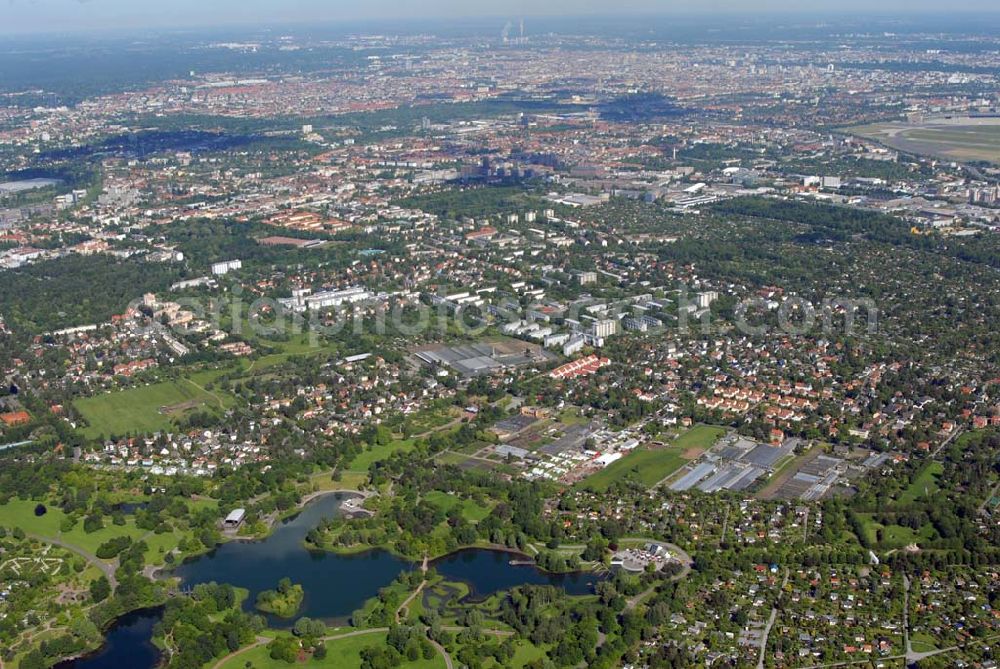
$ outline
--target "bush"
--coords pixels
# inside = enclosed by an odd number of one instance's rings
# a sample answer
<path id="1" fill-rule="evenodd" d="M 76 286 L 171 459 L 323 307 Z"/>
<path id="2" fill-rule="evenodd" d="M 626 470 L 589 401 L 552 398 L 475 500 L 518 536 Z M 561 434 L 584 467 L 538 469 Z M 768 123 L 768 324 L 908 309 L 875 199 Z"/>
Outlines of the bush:
<path id="1" fill-rule="evenodd" d="M 96 552 L 97 557 L 103 559 L 111 559 L 117 556 L 131 546 L 132 542 L 131 538 L 127 536 L 121 536 L 110 539 L 99 546 Z"/>
<path id="2" fill-rule="evenodd" d="M 83 527 L 84 531 L 89 534 L 100 530 L 104 528 L 103 520 L 100 515 L 89 515 L 85 518 Z"/>
<path id="3" fill-rule="evenodd" d="M 111 591 L 110 583 L 106 577 L 102 575 L 101 577 L 91 583 L 90 590 L 91 597 L 95 603 L 98 603 L 105 600 L 110 595 Z"/>

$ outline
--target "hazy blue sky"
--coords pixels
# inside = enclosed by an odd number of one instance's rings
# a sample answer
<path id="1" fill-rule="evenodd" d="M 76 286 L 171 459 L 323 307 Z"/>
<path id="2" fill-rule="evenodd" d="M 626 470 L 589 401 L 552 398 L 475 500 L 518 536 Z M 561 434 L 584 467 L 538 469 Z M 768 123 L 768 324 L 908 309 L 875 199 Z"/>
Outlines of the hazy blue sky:
<path id="1" fill-rule="evenodd" d="M 0 0 L 0 32 L 43 32 L 101 28 L 204 26 L 265 22 L 327 21 L 390 18 L 502 16 L 611 13 L 724 12 L 800 12 L 804 9 L 845 12 L 870 11 L 904 14 L 925 11 L 998 11 L 996 0 L 951 0 L 944 5 L 938 0 L 842 0 L 820 4 L 793 0 L 424 0 Z"/>

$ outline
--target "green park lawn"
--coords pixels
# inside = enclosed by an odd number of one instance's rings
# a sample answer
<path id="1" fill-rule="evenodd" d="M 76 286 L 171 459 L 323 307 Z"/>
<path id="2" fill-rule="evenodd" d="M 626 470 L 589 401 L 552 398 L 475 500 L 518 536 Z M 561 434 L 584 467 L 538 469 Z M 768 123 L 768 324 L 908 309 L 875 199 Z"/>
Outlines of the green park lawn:
<path id="1" fill-rule="evenodd" d="M 350 471 L 341 472 L 337 479 L 333 478 L 330 471 L 326 470 L 313 474 L 310 478 L 310 484 L 318 491 L 352 490 L 356 490 L 367 482 L 367 474 L 362 472 Z"/>
<path id="2" fill-rule="evenodd" d="M 330 641 L 326 641 L 327 655 L 323 660 L 310 659 L 304 666 L 313 669 L 360 669 L 361 665 L 360 653 L 364 648 L 373 646 L 384 647 L 386 643 L 386 632 L 374 632 L 369 634 Z M 222 665 L 220 669 L 244 669 L 248 666 L 258 669 L 285 669 L 292 666 L 283 661 L 271 659 L 265 645 L 235 656 Z M 401 664 L 399 669 L 444 669 L 445 663 L 439 654 L 430 660 L 420 660 Z"/>
<path id="3" fill-rule="evenodd" d="M 432 491 L 423 496 L 425 500 L 441 509 L 446 513 L 456 506 L 461 506 L 462 517 L 470 522 L 477 523 L 487 517 L 490 512 L 490 508 L 478 504 L 472 500 L 463 500 L 456 496 L 439 491 Z"/>
<path id="4" fill-rule="evenodd" d="M 100 545 L 112 538 L 120 536 L 129 536 L 136 540 L 145 535 L 146 531 L 135 527 L 133 518 L 128 518 L 125 525 L 117 526 L 106 521 L 105 528 L 91 533 L 85 533 L 82 519 L 68 532 L 60 532 L 60 525 L 66 517 L 62 510 L 56 507 L 48 506 L 44 516 L 36 517 L 34 511 L 38 502 L 15 499 L 0 507 L 0 526 L 7 528 L 19 527 L 28 534 L 47 539 L 57 539 L 77 547 L 93 555 Z"/>
<path id="5" fill-rule="evenodd" d="M 95 556 L 98 547 L 110 539 L 121 536 L 128 536 L 135 540 L 142 539 L 147 545 L 145 556 L 146 564 L 159 565 L 164 563 L 165 554 L 174 549 L 187 534 L 177 528 L 168 533 L 156 534 L 137 527 L 132 516 L 126 516 L 126 524 L 119 526 L 113 524 L 105 517 L 105 527 L 92 533 L 85 532 L 81 518 L 70 531 L 62 532 L 60 527 L 67 514 L 57 507 L 48 505 L 44 516 L 36 517 L 34 511 L 39 502 L 14 499 L 0 507 L 0 527 L 10 528 L 19 527 L 27 533 L 45 540 L 59 540 Z M 214 502 L 188 502 L 190 506 L 210 505 Z"/>
<path id="6" fill-rule="evenodd" d="M 194 382 L 186 380 L 180 380 L 155 384 L 76 400 L 74 405 L 87 421 L 89 426 L 83 432 L 91 439 L 101 436 L 119 435 L 151 432 L 172 429 L 174 419 L 193 409 L 218 409 L 231 405 L 233 398 L 224 392 L 205 390 Z"/>
<path id="7" fill-rule="evenodd" d="M 389 443 L 371 446 L 361 453 L 353 460 L 349 466 L 348 471 L 353 472 L 359 472 L 368 473 L 371 464 L 389 458 L 393 453 L 400 452 L 408 452 L 414 450 L 415 444 L 413 440 L 394 440 Z"/>
<path id="8" fill-rule="evenodd" d="M 934 540 L 937 535 L 932 525 L 929 523 L 917 530 L 894 524 L 885 526 L 874 521 L 873 514 L 864 513 L 858 515 L 862 520 L 867 541 L 872 545 L 882 548 L 902 548 L 910 544 L 919 544 Z M 879 541 L 879 530 L 881 530 L 881 541 Z"/>
<path id="9" fill-rule="evenodd" d="M 940 489 L 939 480 L 944 471 L 943 466 L 940 462 L 933 461 L 927 464 L 906 490 L 900 496 L 899 503 L 903 505 L 911 504 L 922 498 L 931 496 Z"/>
<path id="10" fill-rule="evenodd" d="M 542 647 L 536 646 L 526 641 L 517 641 L 515 648 L 515 653 L 510 663 L 510 667 L 523 667 L 532 662 L 544 659 L 546 654 L 546 649 Z"/>

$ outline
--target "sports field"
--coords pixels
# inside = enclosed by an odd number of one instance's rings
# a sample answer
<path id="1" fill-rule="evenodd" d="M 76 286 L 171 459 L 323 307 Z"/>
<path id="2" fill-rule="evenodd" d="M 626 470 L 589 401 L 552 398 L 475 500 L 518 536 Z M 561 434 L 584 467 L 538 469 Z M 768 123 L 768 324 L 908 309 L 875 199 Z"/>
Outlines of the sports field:
<path id="1" fill-rule="evenodd" d="M 935 156 L 949 160 L 1000 163 L 1000 119 L 992 118 L 932 120 L 921 123 L 884 123 L 853 128 L 851 132 L 877 141 L 892 148 L 915 154 Z"/>
<path id="2" fill-rule="evenodd" d="M 74 405 L 87 421 L 89 426 L 83 431 L 88 438 L 103 436 L 143 433 L 171 429 L 174 420 L 193 410 L 218 410 L 230 405 L 233 398 L 225 393 L 206 391 L 192 380 L 167 382 L 75 400 Z"/>

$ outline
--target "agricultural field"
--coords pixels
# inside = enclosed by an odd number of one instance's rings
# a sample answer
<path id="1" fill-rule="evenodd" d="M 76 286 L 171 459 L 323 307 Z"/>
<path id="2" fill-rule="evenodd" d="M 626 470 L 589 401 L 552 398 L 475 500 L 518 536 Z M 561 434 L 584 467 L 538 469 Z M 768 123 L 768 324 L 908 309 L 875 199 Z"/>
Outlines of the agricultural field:
<path id="1" fill-rule="evenodd" d="M 949 121 L 929 122 L 917 124 L 900 123 L 888 123 L 857 127 L 852 129 L 854 133 L 880 142 L 892 148 L 910 153 L 935 156 L 958 161 L 977 161 L 1000 163 L 1000 123 L 995 119 L 957 119 Z"/>
<path id="2" fill-rule="evenodd" d="M 230 395 L 216 391 L 209 391 L 192 380 L 180 380 L 155 384 L 76 400 L 73 404 L 89 424 L 84 430 L 85 436 L 91 439 L 129 433 L 153 432 L 172 429 L 175 421 L 191 410 L 218 410 L 230 406 L 234 400 Z"/>
<path id="3" fill-rule="evenodd" d="M 441 464 L 447 464 L 460 466 L 464 465 L 470 461 L 470 457 L 461 453 L 458 453 L 451 451 L 440 453 L 435 457 L 435 461 Z"/>

